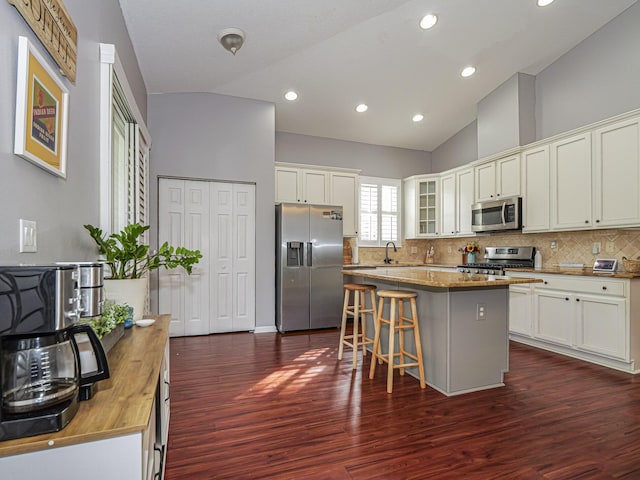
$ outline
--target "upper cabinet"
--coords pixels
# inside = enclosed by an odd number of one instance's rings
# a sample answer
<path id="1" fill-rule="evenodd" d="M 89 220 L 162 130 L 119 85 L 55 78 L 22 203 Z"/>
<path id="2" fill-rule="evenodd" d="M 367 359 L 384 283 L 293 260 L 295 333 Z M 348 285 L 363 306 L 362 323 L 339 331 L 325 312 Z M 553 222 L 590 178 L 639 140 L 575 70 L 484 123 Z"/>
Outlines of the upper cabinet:
<path id="1" fill-rule="evenodd" d="M 523 232 L 535 232 L 548 231 L 550 227 L 550 180 L 549 147 L 545 145 L 526 150 L 522 154 L 523 218 Z"/>
<path id="2" fill-rule="evenodd" d="M 520 181 L 520 155 L 518 154 L 476 165 L 474 169 L 475 183 L 475 201 L 478 202 L 494 200 L 505 197 L 519 196 L 521 194 Z"/>
<path id="3" fill-rule="evenodd" d="M 435 175 L 423 175 L 425 176 L 410 177 L 404 180 L 403 184 L 404 198 L 403 209 L 404 207 L 404 220 L 405 238 L 424 238 L 440 236 L 440 183 L 439 176 Z"/>
<path id="4" fill-rule="evenodd" d="M 593 134 L 593 209 L 596 226 L 610 228 L 614 226 L 640 225 L 640 119 L 636 118 L 597 129 Z"/>
<path id="5" fill-rule="evenodd" d="M 551 170 L 551 229 L 576 229 L 593 228 L 591 202 L 592 177 L 591 172 L 591 133 L 587 132 L 551 143 L 550 148 Z"/>
<path id="6" fill-rule="evenodd" d="M 276 202 L 292 202 L 318 204 L 324 204 L 329 203 L 330 186 L 329 181 L 330 179 L 329 172 L 320 170 L 310 169 L 304 169 L 281 166 L 276 166 L 275 173 L 275 182 Z"/>
<path id="7" fill-rule="evenodd" d="M 440 179 L 441 193 L 440 197 L 441 201 L 441 232 L 442 236 L 471 236 L 476 235 L 472 232 L 471 225 L 471 207 L 474 202 L 474 172 L 473 168 L 462 168 L 442 173 Z"/>
<path id="8" fill-rule="evenodd" d="M 335 169 L 316 166 L 312 168 L 298 164 L 276 163 L 275 170 L 275 202 L 321 204 L 343 206 L 343 236 L 356 236 L 358 221 L 358 170 L 350 169 Z"/>
<path id="9" fill-rule="evenodd" d="M 343 236 L 357 236 L 358 214 L 358 175 L 354 174 L 337 172 L 332 172 L 330 175 L 330 192 L 331 204 L 336 205 L 341 205 L 343 208 Z"/>

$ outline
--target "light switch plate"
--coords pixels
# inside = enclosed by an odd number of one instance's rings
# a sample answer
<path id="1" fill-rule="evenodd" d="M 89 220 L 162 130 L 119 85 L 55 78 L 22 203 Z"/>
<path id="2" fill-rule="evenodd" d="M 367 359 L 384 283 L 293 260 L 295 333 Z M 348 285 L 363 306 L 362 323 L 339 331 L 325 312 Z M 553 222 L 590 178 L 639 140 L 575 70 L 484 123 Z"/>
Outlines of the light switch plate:
<path id="1" fill-rule="evenodd" d="M 37 252 L 37 226 L 35 221 L 20 219 L 19 222 L 19 253 L 33 253 Z"/>

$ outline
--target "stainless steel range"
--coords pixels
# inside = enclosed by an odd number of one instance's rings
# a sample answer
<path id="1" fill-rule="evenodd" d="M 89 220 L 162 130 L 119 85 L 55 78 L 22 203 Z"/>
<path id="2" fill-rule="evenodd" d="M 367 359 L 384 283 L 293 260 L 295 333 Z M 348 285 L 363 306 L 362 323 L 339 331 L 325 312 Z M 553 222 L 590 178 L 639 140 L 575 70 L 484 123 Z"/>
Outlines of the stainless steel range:
<path id="1" fill-rule="evenodd" d="M 535 247 L 485 247 L 485 256 L 486 262 L 482 263 L 469 263 L 457 266 L 457 272 L 497 275 L 505 275 L 504 269 L 509 268 L 518 268 L 533 267 L 534 263 Z"/>

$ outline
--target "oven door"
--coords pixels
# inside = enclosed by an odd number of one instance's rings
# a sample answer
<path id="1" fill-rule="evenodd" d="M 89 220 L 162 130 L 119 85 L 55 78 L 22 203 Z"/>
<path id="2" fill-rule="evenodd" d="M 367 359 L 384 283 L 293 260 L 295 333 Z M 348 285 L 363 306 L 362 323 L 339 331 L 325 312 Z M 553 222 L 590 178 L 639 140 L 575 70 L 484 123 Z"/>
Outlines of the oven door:
<path id="1" fill-rule="evenodd" d="M 515 197 L 496 201 L 479 203 L 472 205 L 472 232 L 489 232 L 521 229 L 521 198 Z"/>

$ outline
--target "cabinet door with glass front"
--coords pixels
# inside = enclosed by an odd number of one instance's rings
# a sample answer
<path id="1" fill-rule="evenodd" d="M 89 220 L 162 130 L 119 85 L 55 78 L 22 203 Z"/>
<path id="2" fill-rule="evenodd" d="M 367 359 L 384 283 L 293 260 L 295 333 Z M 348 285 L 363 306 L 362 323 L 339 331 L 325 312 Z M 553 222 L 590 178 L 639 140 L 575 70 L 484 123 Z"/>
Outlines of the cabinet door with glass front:
<path id="1" fill-rule="evenodd" d="M 417 199 L 418 203 L 417 207 L 418 219 L 418 236 L 423 236 L 430 237 L 439 235 L 439 213 L 438 209 L 439 189 L 439 183 L 437 179 L 425 179 L 417 182 Z"/>

